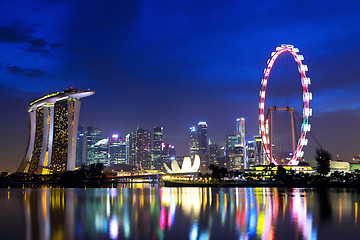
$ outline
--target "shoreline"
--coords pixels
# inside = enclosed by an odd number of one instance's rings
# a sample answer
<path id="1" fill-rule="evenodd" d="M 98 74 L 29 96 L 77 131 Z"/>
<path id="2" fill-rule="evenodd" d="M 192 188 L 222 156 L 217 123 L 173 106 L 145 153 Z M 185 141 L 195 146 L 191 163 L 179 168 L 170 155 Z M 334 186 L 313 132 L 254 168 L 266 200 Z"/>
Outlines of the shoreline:
<path id="1" fill-rule="evenodd" d="M 337 188 L 345 188 L 360 189 L 360 185 L 344 183 L 334 182 L 312 183 L 285 183 L 280 181 L 248 182 L 219 182 L 207 183 L 184 181 L 175 181 L 164 180 L 157 182 L 142 181 L 134 182 L 109 182 L 105 183 L 91 182 L 93 183 L 86 182 L 70 183 L 42 182 L 0 182 L 0 189 L 15 188 L 40 188 L 44 187 L 55 188 L 117 188 L 126 185 L 141 184 L 145 183 L 150 184 L 157 184 L 161 187 L 172 187 L 176 188 L 180 187 L 189 188 L 187 187 L 206 188 L 274 188 L 314 188 L 318 189 Z"/>

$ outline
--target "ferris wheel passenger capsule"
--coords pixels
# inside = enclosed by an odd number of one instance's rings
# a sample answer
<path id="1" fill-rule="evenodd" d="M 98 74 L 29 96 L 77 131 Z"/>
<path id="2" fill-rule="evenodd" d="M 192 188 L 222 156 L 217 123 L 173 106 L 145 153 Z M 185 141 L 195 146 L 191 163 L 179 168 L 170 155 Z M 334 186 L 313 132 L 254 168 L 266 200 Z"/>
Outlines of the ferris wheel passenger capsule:
<path id="1" fill-rule="evenodd" d="M 310 124 L 303 124 L 302 129 L 302 131 L 306 132 L 310 132 L 311 126 Z"/>
<path id="2" fill-rule="evenodd" d="M 305 94 L 304 92 L 303 99 L 304 101 L 308 101 L 312 100 L 312 93 L 310 92 L 306 92 Z"/>
<path id="3" fill-rule="evenodd" d="M 302 61 L 304 60 L 304 59 L 303 55 L 298 55 L 298 59 Z"/>
<path id="4" fill-rule="evenodd" d="M 301 69 L 299 70 L 304 71 L 308 71 L 308 69 L 307 65 L 301 65 Z"/>
<path id="5" fill-rule="evenodd" d="M 302 146 L 306 146 L 308 143 L 308 139 L 301 139 L 300 143 Z"/>
<path id="6" fill-rule="evenodd" d="M 310 85 L 311 83 L 310 79 L 311 78 L 308 77 L 304 78 L 303 83 L 305 85 Z"/>
<path id="7" fill-rule="evenodd" d="M 296 157 L 300 158 L 303 157 L 304 153 L 303 151 L 298 151 L 296 155 Z"/>
<path id="8" fill-rule="evenodd" d="M 305 108 L 303 112 L 304 117 L 307 117 L 312 116 L 312 109 L 310 108 Z"/>
<path id="9" fill-rule="evenodd" d="M 296 53 L 300 52 L 299 51 L 299 49 L 297 48 L 293 48 L 293 51 Z"/>

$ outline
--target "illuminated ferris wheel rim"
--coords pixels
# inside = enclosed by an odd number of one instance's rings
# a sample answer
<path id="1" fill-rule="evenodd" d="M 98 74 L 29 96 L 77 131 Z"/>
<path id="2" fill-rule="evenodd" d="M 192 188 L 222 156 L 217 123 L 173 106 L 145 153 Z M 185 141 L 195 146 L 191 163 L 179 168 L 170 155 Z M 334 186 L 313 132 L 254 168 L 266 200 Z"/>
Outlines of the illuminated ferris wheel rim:
<path id="1" fill-rule="evenodd" d="M 259 108 L 259 113 L 260 129 L 264 150 L 268 159 L 277 166 L 278 162 L 274 158 L 271 153 L 269 145 L 268 136 L 266 130 L 265 107 L 266 89 L 270 74 L 273 66 L 276 60 L 282 53 L 289 52 L 293 56 L 298 68 L 301 77 L 301 81 L 303 92 L 303 118 L 301 128 L 301 134 L 289 165 L 297 165 L 299 161 L 297 160 L 303 157 L 304 153 L 302 150 L 303 146 L 306 146 L 308 142 L 308 139 L 306 139 L 307 132 L 309 132 L 311 127 L 309 123 L 309 118 L 312 114 L 312 110 L 310 107 L 310 100 L 312 100 L 312 95 L 308 87 L 311 83 L 310 78 L 306 77 L 307 65 L 302 64 L 303 56 L 298 54 L 299 50 L 291 45 L 286 45 L 284 44 L 276 48 L 276 52 L 272 52 L 271 57 L 268 61 L 266 69 L 264 71 L 264 76 L 261 83 L 260 99 Z"/>

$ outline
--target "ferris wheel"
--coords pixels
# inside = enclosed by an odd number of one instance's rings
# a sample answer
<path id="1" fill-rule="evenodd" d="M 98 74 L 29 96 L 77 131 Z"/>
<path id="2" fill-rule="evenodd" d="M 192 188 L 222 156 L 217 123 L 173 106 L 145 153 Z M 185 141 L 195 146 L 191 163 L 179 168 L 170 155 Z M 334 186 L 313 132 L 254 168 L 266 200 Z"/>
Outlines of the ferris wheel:
<path id="1" fill-rule="evenodd" d="M 301 132 L 298 139 L 297 144 L 298 145 L 294 144 L 293 150 L 292 157 L 288 164 L 289 165 L 297 165 L 304 154 L 303 147 L 307 145 L 308 141 L 306 137 L 308 132 L 310 132 L 311 126 L 309 123 L 309 118 L 312 114 L 312 110 L 310 107 L 310 100 L 312 100 L 312 94 L 309 90 L 309 86 L 311 83 L 310 78 L 307 77 L 306 72 L 308 71 L 308 67 L 302 63 L 304 57 L 298 54 L 300 49 L 295 48 L 291 45 L 286 45 L 284 44 L 279 47 L 277 47 L 275 52 L 272 52 L 271 57 L 267 62 L 267 66 L 264 72 L 264 76 L 261 82 L 260 100 L 259 107 L 259 116 L 260 130 L 264 151 L 267 158 L 270 162 L 276 164 L 274 165 L 279 165 L 278 161 L 274 158 L 273 149 L 272 136 L 270 136 L 268 122 L 270 121 L 265 116 L 265 103 L 267 90 L 267 86 L 269 81 L 269 77 L 273 66 L 278 57 L 282 54 L 287 52 L 291 54 L 295 61 L 297 65 L 301 80 L 302 90 L 302 100 L 303 104 L 302 115 Z"/>

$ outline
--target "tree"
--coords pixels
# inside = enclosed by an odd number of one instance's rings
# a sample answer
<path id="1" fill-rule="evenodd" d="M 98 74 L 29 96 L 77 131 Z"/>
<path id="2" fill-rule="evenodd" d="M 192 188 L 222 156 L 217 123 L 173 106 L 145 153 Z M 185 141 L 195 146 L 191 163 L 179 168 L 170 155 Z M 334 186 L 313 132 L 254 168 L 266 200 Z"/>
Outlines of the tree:
<path id="1" fill-rule="evenodd" d="M 277 168 L 277 179 L 281 181 L 285 181 L 286 177 L 287 177 L 287 173 L 285 168 L 281 165 L 278 165 Z"/>
<path id="2" fill-rule="evenodd" d="M 321 148 L 317 148 L 316 151 L 315 159 L 317 163 L 317 172 L 324 176 L 327 175 L 330 171 L 330 161 L 332 157 L 330 153 L 327 151 Z"/>

